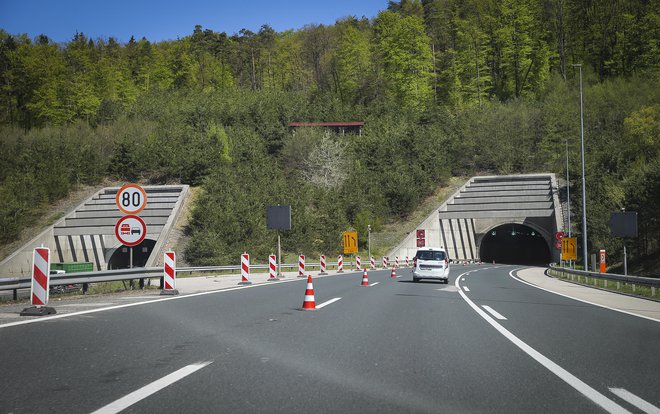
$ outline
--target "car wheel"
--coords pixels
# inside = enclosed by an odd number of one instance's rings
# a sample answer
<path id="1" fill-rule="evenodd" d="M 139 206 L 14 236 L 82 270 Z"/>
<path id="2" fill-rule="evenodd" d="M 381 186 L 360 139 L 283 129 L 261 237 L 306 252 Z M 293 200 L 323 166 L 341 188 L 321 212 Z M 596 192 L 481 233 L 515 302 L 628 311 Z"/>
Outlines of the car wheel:
<path id="1" fill-rule="evenodd" d="M 418 283 L 420 279 L 416 278 L 413 278 L 413 282 L 417 283 L 417 281 Z"/>

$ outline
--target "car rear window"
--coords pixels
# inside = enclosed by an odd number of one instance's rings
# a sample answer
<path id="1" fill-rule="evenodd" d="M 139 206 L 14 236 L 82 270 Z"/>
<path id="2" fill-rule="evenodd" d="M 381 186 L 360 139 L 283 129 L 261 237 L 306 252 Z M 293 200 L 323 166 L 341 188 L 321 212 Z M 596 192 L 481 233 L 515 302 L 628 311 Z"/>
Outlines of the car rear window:
<path id="1" fill-rule="evenodd" d="M 446 256 L 444 251 L 418 251 L 417 254 L 417 258 L 421 260 L 435 260 L 439 261 L 444 260 Z"/>

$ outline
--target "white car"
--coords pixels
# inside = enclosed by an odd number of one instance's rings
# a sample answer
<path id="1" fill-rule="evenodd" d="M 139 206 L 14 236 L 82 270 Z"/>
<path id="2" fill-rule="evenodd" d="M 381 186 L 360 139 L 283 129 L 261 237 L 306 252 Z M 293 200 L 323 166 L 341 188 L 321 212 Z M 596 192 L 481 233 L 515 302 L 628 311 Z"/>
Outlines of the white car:
<path id="1" fill-rule="evenodd" d="M 447 252 L 442 248 L 425 247 L 418 250 L 414 258 L 413 281 L 417 282 L 421 279 L 432 279 L 441 280 L 448 284 L 449 270 L 450 272 L 449 258 Z"/>

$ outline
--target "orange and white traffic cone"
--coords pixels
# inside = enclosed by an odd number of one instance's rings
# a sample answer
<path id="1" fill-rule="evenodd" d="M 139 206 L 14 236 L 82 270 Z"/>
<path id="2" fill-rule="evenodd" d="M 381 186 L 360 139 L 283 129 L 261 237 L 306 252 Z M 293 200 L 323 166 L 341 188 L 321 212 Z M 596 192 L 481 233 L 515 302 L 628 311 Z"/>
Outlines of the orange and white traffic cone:
<path id="1" fill-rule="evenodd" d="M 302 310 L 316 310 L 316 307 L 312 279 L 311 275 L 308 275 L 307 287 L 306 289 L 303 306 L 302 305 Z"/>
<path id="2" fill-rule="evenodd" d="M 396 266 L 393 266 L 392 269 L 391 274 L 391 278 L 395 278 L 397 277 L 396 272 Z"/>
<path id="3" fill-rule="evenodd" d="M 368 275 L 366 267 L 363 272 L 363 276 L 361 284 L 361 286 L 369 286 Z"/>

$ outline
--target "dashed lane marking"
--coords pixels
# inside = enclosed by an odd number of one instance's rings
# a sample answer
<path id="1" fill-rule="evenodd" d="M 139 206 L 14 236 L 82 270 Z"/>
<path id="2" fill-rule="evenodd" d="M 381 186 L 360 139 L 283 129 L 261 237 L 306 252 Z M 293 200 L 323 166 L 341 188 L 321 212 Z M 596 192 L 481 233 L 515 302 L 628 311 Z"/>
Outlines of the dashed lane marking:
<path id="1" fill-rule="evenodd" d="M 517 337 L 501 325 L 471 300 L 467 296 L 464 292 L 459 289 L 459 293 L 471 308 L 506 338 L 536 361 L 586 397 L 610 413 L 630 413 L 629 411 L 593 388 L 551 360 L 540 353 Z M 455 286 L 459 288 L 459 279 L 456 279 Z"/>
<path id="2" fill-rule="evenodd" d="M 168 375 L 145 386 L 107 405 L 93 412 L 92 414 L 115 414 L 131 406 L 157 392 L 205 367 L 214 361 L 206 361 L 186 366 Z"/>

